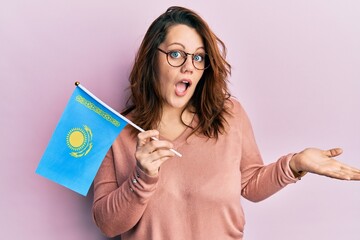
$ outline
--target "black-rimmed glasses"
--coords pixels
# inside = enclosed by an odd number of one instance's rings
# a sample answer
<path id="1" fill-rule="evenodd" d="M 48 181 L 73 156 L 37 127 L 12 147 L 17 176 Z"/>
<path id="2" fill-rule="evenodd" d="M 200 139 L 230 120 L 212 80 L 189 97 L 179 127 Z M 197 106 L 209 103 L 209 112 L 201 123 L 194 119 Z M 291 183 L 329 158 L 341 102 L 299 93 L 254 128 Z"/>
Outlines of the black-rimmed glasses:
<path id="1" fill-rule="evenodd" d="M 170 66 L 175 67 L 179 67 L 183 65 L 186 61 L 188 55 L 192 56 L 192 63 L 195 68 L 199 70 L 203 70 L 209 67 L 210 64 L 208 56 L 206 53 L 196 53 L 192 54 L 181 50 L 171 50 L 167 52 L 159 48 L 158 49 L 159 51 L 167 55 L 167 61 Z"/>

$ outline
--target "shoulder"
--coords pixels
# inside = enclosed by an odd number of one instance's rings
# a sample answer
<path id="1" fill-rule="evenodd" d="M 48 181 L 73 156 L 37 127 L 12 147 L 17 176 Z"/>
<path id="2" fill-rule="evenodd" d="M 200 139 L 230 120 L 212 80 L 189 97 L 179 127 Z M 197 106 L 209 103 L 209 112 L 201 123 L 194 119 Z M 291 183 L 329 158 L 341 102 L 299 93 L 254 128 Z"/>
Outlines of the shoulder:
<path id="1" fill-rule="evenodd" d="M 226 120 L 228 124 L 231 129 L 239 129 L 243 130 L 245 128 L 251 127 L 251 125 L 249 117 L 246 111 L 241 103 L 238 99 L 234 97 L 230 97 L 227 102 L 228 111 L 229 113 L 227 117 L 226 116 Z"/>
<path id="2" fill-rule="evenodd" d="M 236 98 L 232 96 L 226 101 L 226 107 L 231 115 L 235 117 L 240 117 L 244 115 L 245 113 L 245 111 L 242 105 L 237 98 Z"/>

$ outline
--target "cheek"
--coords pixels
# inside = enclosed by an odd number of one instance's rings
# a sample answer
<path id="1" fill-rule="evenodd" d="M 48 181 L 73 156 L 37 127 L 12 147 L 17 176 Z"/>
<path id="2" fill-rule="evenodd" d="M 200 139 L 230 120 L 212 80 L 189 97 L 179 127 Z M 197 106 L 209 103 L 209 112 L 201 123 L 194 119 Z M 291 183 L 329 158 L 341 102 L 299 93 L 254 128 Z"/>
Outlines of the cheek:
<path id="1" fill-rule="evenodd" d="M 174 68 L 168 65 L 169 64 L 165 61 L 160 61 L 160 62 L 158 66 L 158 70 L 159 76 L 163 77 L 164 78 L 168 78 L 173 74 Z"/>
<path id="2" fill-rule="evenodd" d="M 173 78 L 174 79 L 176 75 L 173 73 L 172 69 L 162 69 L 159 76 L 160 76 L 159 79 L 160 89 L 162 93 L 162 94 L 166 94 L 169 90 L 173 88 L 174 82 Z"/>
<path id="3" fill-rule="evenodd" d="M 158 67 L 157 76 L 158 74 L 159 83 L 162 89 L 167 85 L 168 80 L 169 76 L 169 72 L 170 72 L 168 68 L 162 64 L 161 63 Z"/>
<path id="4" fill-rule="evenodd" d="M 163 67 L 161 74 L 161 78 L 163 82 L 163 85 L 172 85 L 174 82 L 178 74 L 174 68 L 165 67 L 164 69 Z"/>

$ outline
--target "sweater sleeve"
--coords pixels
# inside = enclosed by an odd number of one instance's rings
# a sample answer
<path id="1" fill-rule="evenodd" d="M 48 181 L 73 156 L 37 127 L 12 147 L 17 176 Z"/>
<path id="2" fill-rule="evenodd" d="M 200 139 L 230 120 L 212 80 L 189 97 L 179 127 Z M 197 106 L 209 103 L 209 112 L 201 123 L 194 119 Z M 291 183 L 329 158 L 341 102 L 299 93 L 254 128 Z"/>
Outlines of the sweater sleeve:
<path id="1" fill-rule="evenodd" d="M 145 210 L 148 202 L 155 190 L 158 181 L 158 177 L 151 177 L 147 175 L 139 168 L 134 165 L 132 171 L 128 177 L 120 185 L 117 180 L 113 146 L 108 152 L 100 168 L 94 181 L 94 201 L 92 210 L 93 214 L 93 218 L 96 224 L 105 235 L 112 237 L 119 235 L 131 229 L 139 221 Z"/>
<path id="2" fill-rule="evenodd" d="M 293 155 L 291 153 L 280 158 L 275 162 L 268 165 L 264 165 L 263 161 L 255 140 L 251 124 L 247 115 L 242 108 L 240 114 L 242 141 L 242 153 L 240 169 L 242 176 L 241 180 L 242 182 L 242 196 L 251 201 L 256 202 L 266 199 L 290 183 L 295 183 L 298 179 L 293 174 L 290 168 L 289 163 Z"/>

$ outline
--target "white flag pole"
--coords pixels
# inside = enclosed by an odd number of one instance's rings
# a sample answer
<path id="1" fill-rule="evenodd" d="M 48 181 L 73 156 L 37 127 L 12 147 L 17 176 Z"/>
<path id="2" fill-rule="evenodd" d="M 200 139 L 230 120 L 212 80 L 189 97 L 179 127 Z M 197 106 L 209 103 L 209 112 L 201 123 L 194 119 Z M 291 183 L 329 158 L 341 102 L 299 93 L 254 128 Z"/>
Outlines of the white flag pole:
<path id="1" fill-rule="evenodd" d="M 120 114 L 105 103 L 94 95 L 88 90 L 79 83 L 81 82 L 75 82 L 75 85 L 81 89 L 94 99 L 101 104 L 110 111 L 121 118 L 129 124 L 141 132 L 145 132 L 145 130 L 141 128 L 137 125 L 125 117 Z M 173 153 L 179 157 L 183 157 L 182 156 L 180 153 L 173 149 L 170 149 Z M 152 137 L 152 139 L 158 141 L 159 139 Z"/>

